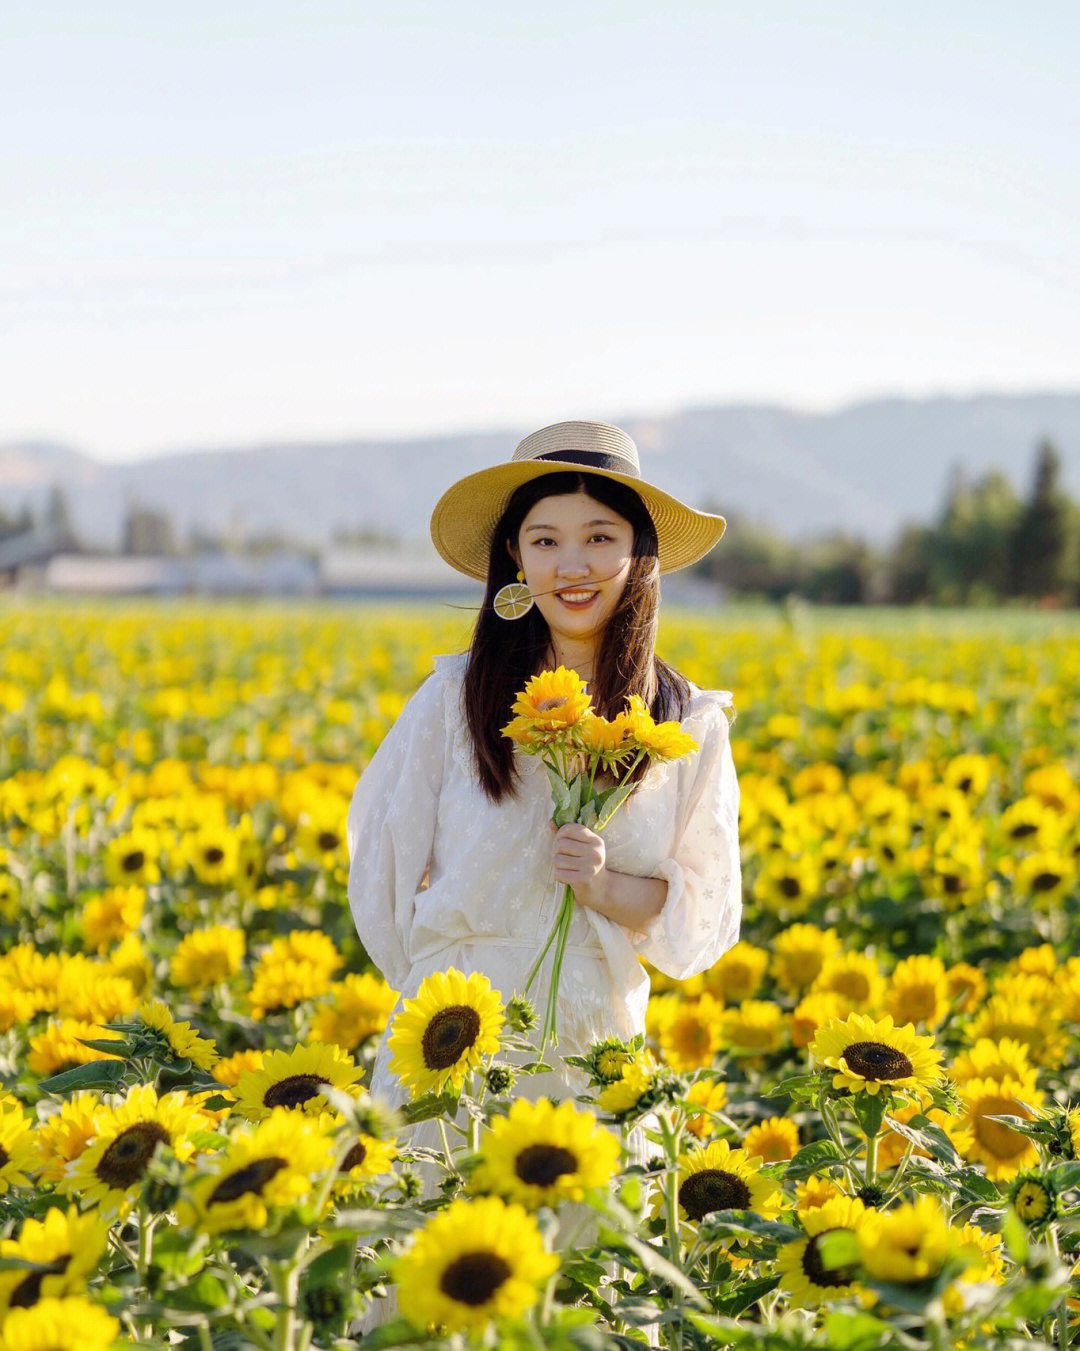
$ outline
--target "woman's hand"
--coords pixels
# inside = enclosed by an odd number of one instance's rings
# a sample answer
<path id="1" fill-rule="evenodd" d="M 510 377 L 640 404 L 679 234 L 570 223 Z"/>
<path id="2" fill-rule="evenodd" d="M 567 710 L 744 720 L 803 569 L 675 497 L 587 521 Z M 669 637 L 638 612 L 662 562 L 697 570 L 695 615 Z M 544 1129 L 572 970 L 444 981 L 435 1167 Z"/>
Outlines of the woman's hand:
<path id="1" fill-rule="evenodd" d="M 602 909 L 607 891 L 606 848 L 601 835 L 578 823 L 570 823 L 558 828 L 551 824 L 555 831 L 554 852 L 554 867 L 556 879 L 573 887 L 576 900 L 581 904 L 593 909 Z"/>

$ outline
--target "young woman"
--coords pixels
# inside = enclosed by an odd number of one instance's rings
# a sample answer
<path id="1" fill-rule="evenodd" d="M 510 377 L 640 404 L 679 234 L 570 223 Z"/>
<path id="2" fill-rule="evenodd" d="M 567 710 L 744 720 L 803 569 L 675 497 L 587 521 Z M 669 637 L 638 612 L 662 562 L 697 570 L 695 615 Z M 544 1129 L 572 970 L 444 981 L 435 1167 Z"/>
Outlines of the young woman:
<path id="1" fill-rule="evenodd" d="M 529 1096 L 574 1097 L 585 1079 L 561 1060 L 610 1035 L 627 1038 L 643 1030 L 649 982 L 639 958 L 681 979 L 708 968 L 738 937 L 741 907 L 738 844 L 738 788 L 727 736 L 730 694 L 697 689 L 655 654 L 660 574 L 688 565 L 708 551 L 723 534 L 724 519 L 695 511 L 641 479 L 636 448 L 629 435 L 604 424 L 571 421 L 542 429 L 520 442 L 510 462 L 469 475 L 447 490 L 432 513 L 431 534 L 440 554 L 460 572 L 486 581 L 486 593 L 468 653 L 435 658 L 435 671 L 414 695 L 358 782 L 348 816 L 349 896 L 359 937 L 386 978 L 406 999 L 435 970 L 482 971 L 505 998 L 520 990 L 554 922 L 565 882 L 573 885 L 577 902 L 559 986 L 558 1053 L 547 1052 L 554 1072 L 525 1079 L 518 1088 Z M 577 824 L 554 831 L 549 781 L 538 758 L 521 755 L 503 735 L 515 697 L 532 675 L 561 664 L 579 672 L 598 712 L 613 718 L 633 693 L 641 696 L 657 720 L 679 720 L 700 749 L 675 763 L 638 766 L 636 787 L 601 835 Z M 493 604 L 498 591 L 521 579 L 535 602 L 521 618 L 501 619 Z M 377 1054 L 371 1091 L 399 1105 L 407 1096 L 391 1072 L 385 1038 Z M 549 973 L 543 969 L 534 996 L 542 1003 Z"/>

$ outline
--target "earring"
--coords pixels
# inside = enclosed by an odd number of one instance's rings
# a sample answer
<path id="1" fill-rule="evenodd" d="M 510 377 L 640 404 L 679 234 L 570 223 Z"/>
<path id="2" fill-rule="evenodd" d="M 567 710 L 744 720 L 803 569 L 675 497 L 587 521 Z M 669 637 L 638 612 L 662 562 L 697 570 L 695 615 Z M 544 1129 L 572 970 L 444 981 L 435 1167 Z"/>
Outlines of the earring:
<path id="1" fill-rule="evenodd" d="M 493 607 L 497 615 L 504 620 L 518 619 L 526 614 L 533 606 L 533 597 L 524 580 L 524 571 L 518 570 L 516 582 L 506 584 L 498 590 L 493 599 Z"/>

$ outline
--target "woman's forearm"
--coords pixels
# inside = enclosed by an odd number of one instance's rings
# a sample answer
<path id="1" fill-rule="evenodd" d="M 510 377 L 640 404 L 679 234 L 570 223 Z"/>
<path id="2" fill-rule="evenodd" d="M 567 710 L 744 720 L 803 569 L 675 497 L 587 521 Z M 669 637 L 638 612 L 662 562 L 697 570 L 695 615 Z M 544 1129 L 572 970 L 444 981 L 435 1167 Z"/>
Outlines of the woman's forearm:
<path id="1" fill-rule="evenodd" d="M 590 902 L 591 908 L 624 927 L 640 932 L 646 931 L 650 923 L 662 909 L 667 897 L 668 882 L 662 878 L 642 877 L 616 872 L 605 867 L 603 874 L 604 884 L 602 891 Z"/>

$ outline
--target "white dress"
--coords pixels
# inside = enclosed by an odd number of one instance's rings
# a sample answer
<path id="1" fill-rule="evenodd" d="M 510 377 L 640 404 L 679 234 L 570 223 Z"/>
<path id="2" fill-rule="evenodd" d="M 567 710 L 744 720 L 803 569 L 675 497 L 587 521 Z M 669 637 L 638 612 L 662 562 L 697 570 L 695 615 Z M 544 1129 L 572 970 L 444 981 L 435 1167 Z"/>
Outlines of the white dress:
<path id="1" fill-rule="evenodd" d="M 467 655 L 437 656 L 434 672 L 411 698 L 360 778 L 348 812 L 349 898 L 358 933 L 369 955 L 402 998 L 413 997 L 425 976 L 448 967 L 485 973 L 504 999 L 519 991 L 553 924 L 563 893 L 554 876 L 550 822 L 553 807 L 548 777 L 540 760 L 514 752 L 522 776 L 516 796 L 493 805 L 477 782 L 460 696 Z M 614 871 L 667 880 L 666 904 L 644 933 L 636 933 L 583 906 L 575 910 L 563 967 L 558 1010 L 558 1053 L 545 1056 L 555 1069 L 518 1083 L 528 1097 L 572 1098 L 586 1083 L 580 1072 L 562 1064 L 561 1055 L 585 1053 L 593 1042 L 615 1035 L 624 1039 L 643 1031 L 649 984 L 640 955 L 670 976 L 681 979 L 705 970 L 738 939 L 741 909 L 738 833 L 738 787 L 728 737 L 730 693 L 691 688 L 691 702 L 681 726 L 698 740 L 699 752 L 669 764 L 656 764 L 604 829 L 607 864 Z M 396 1106 L 408 1096 L 391 1072 L 385 1036 L 377 1052 L 371 1091 Z M 548 986 L 549 957 L 530 996 L 541 1011 Z"/>

